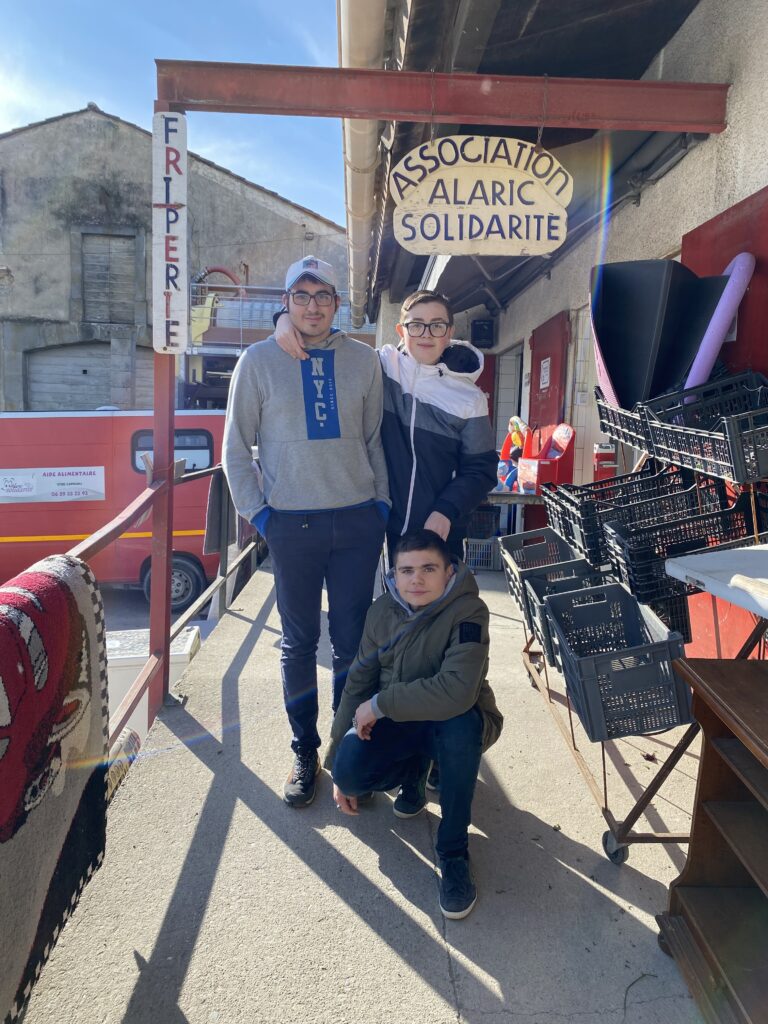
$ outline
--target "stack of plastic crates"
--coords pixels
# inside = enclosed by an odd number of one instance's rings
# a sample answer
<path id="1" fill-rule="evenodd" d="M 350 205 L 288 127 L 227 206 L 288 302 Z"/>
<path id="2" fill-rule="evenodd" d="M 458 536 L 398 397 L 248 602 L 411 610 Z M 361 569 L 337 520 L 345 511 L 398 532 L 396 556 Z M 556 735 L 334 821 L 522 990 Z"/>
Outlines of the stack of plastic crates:
<path id="1" fill-rule="evenodd" d="M 524 591 L 531 621 L 532 631 L 541 646 L 544 655 L 549 665 L 557 666 L 555 650 L 551 636 L 549 622 L 544 601 L 547 596 L 604 585 L 609 580 L 605 570 L 595 568 L 585 558 L 564 564 L 568 568 L 548 567 L 533 571 L 524 579 Z"/>
<path id="2" fill-rule="evenodd" d="M 645 402 L 641 408 L 647 424 L 648 450 L 661 460 L 742 484 L 760 480 L 768 476 L 768 378 L 750 371 Z"/>
<path id="3" fill-rule="evenodd" d="M 608 551 L 603 529 L 604 521 L 616 521 L 626 523 L 640 522 L 647 518 L 672 517 L 685 513 L 698 513 L 722 508 L 726 502 L 725 488 L 721 481 L 704 481 L 697 484 L 691 471 L 668 467 L 657 473 L 635 473 L 589 485 L 561 487 L 548 497 L 551 508 L 557 507 L 556 521 L 565 531 L 570 543 L 595 565 L 608 564 Z"/>
<path id="4" fill-rule="evenodd" d="M 496 537 L 499 531 L 500 510 L 498 506 L 479 506 L 469 517 L 467 528 L 467 538 L 465 542 L 465 561 L 469 568 L 475 571 L 480 570 L 500 571 L 502 567 L 499 549 Z"/>
<path id="5" fill-rule="evenodd" d="M 629 525 L 606 523 L 604 528 L 611 560 L 618 577 L 642 603 L 649 603 L 670 597 L 679 596 L 684 585 L 666 575 L 665 559 L 732 541 L 744 540 L 753 536 L 768 525 L 766 494 L 759 492 L 755 494 L 743 493 L 728 509 L 682 518 Z M 757 517 L 753 516 L 753 500 Z M 694 588 L 686 588 L 688 593 L 694 592 Z"/>
<path id="6" fill-rule="evenodd" d="M 525 591 L 525 580 L 545 568 L 551 573 L 563 576 L 572 575 L 574 563 L 584 561 L 576 555 L 571 546 L 549 526 L 522 533 L 505 536 L 497 539 L 510 594 L 522 611 L 529 632 L 533 632 L 533 622 Z"/>
<path id="7" fill-rule="evenodd" d="M 558 660 L 561 665 L 569 698 L 591 742 L 660 731 L 690 722 L 690 692 L 672 671 L 672 660 L 683 656 L 683 641 L 679 634 L 669 631 L 650 609 L 642 606 L 619 584 L 546 596 L 545 603 Z"/>

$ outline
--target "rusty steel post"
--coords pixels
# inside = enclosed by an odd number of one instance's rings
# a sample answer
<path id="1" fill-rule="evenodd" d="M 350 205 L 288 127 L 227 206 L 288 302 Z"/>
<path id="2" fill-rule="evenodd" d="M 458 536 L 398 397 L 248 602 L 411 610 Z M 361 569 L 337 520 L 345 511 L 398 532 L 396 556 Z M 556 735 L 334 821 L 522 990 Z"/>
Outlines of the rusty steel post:
<path id="1" fill-rule="evenodd" d="M 150 654 L 158 659 L 162 665 L 149 687 L 148 710 L 149 725 L 153 722 L 169 691 L 170 620 L 171 577 L 173 538 L 174 449 L 175 360 L 172 356 L 154 353 L 154 426 L 153 441 L 154 463 L 154 480 L 165 484 L 156 497 L 152 517 L 151 585 L 150 594 Z"/>

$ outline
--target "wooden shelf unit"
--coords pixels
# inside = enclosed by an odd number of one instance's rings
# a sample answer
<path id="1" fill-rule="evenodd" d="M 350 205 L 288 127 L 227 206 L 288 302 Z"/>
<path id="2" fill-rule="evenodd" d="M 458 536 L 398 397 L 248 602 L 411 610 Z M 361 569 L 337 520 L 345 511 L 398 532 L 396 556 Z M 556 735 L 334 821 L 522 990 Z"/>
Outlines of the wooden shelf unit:
<path id="1" fill-rule="evenodd" d="M 764 1024 L 768 1019 L 768 662 L 684 659 L 675 662 L 675 669 L 694 689 L 693 711 L 704 733 L 688 858 L 681 875 L 671 885 L 668 911 L 658 917 L 661 941 L 673 955 L 708 1024 Z"/>

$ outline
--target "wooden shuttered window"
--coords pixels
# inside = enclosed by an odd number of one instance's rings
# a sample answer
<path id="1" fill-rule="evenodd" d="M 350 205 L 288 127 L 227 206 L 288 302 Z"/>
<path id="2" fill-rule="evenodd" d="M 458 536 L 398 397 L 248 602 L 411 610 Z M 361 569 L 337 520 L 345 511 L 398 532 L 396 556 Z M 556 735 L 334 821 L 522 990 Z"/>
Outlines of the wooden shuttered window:
<path id="1" fill-rule="evenodd" d="M 135 238 L 130 236 L 92 234 L 88 233 L 82 236 L 83 280 L 83 319 L 88 322 L 115 323 L 135 323 Z"/>

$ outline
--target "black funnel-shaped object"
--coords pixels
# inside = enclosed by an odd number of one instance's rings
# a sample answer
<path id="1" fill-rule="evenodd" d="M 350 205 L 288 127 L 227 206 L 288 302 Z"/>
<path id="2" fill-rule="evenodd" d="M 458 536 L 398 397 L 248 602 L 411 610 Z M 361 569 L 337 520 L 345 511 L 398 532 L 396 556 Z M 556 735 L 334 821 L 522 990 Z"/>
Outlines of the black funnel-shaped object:
<path id="1" fill-rule="evenodd" d="M 599 265 L 592 269 L 590 288 L 593 332 L 619 405 L 630 410 L 637 402 L 663 394 L 683 384 L 728 279 L 724 276 L 699 278 L 694 272 L 674 260 L 643 260 Z"/>

